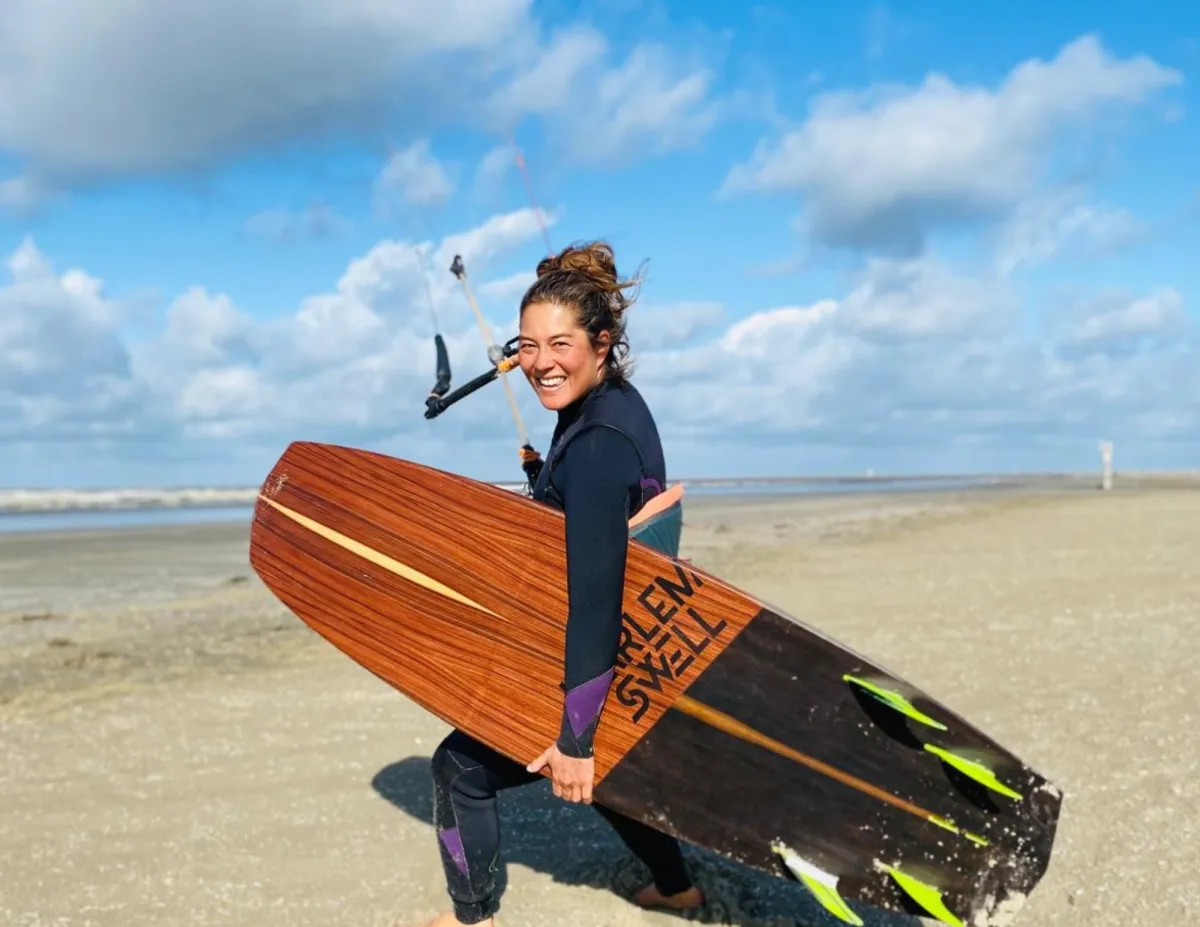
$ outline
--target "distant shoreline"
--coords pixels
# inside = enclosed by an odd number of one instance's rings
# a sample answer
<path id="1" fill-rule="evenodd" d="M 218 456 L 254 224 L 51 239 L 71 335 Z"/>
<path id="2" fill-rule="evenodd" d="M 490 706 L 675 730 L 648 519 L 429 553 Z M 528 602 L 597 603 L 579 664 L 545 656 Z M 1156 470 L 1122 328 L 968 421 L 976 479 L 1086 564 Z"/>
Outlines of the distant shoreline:
<path id="1" fill-rule="evenodd" d="M 259 487 L 193 487 L 173 489 L 147 488 L 80 490 L 56 489 L 0 489 L 0 533 L 32 532 L 159 525 L 181 525 L 250 519 Z M 885 493 L 1045 487 L 1049 488 L 1091 490 L 1099 488 L 1099 475 L 1090 473 L 1037 473 L 870 475 L 679 479 L 670 483 L 682 483 L 693 497 L 800 496 L 881 492 Z M 1164 471 L 1115 474 L 1117 488 L 1159 488 L 1200 485 L 1200 471 Z M 525 484 L 515 481 L 489 483 L 499 488 L 518 492 Z"/>
<path id="2" fill-rule="evenodd" d="M 0 489 L 0 516 L 62 513 L 67 514 L 93 511 L 130 512 L 146 510 L 243 508 L 253 506 L 260 487 L 186 487 L 178 488 L 68 489 Z M 690 490 L 713 490 L 796 487 L 800 488 L 851 485 L 878 485 L 926 483 L 969 485 L 1030 478 L 1025 475 L 928 474 L 923 475 L 884 476 L 862 475 L 797 477 L 712 478 L 671 480 L 672 484 L 682 483 Z M 498 488 L 518 492 L 525 484 L 519 481 L 486 482 Z"/>

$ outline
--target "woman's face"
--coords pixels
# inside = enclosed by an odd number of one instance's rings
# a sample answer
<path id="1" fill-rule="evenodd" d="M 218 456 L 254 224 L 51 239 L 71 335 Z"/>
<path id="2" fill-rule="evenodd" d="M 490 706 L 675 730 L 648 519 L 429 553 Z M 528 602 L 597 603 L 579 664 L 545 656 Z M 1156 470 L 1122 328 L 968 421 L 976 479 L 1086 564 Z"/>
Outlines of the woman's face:
<path id="1" fill-rule="evenodd" d="M 558 410 L 567 406 L 601 381 L 608 348 L 608 332 L 600 333 L 600 345 L 593 347 L 586 332 L 578 323 L 573 310 L 556 303 L 540 302 L 526 306 L 521 319 L 518 355 L 521 368 L 541 402 L 547 409 Z"/>

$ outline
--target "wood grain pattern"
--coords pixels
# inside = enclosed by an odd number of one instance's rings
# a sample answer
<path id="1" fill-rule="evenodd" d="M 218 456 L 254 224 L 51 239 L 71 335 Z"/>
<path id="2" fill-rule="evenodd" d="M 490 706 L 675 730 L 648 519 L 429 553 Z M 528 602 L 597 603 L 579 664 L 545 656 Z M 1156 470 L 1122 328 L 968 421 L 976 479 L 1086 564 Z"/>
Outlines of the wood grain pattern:
<path id="1" fill-rule="evenodd" d="M 567 604 L 564 519 L 559 511 L 495 487 L 394 458 L 331 445 L 297 442 L 289 447 L 264 482 L 251 527 L 251 563 L 269 587 L 299 617 L 357 661 L 443 719 L 517 760 L 529 762 L 557 738 L 562 708 L 562 662 Z M 596 741 L 597 780 L 602 778 L 760 609 L 755 601 L 703 571 L 685 567 L 647 546 L 631 540 L 627 563 L 622 662 L 610 692 Z M 363 547 L 404 568 L 399 571 L 361 552 Z"/>
<path id="2" fill-rule="evenodd" d="M 597 801 L 687 841 L 777 875 L 783 871 L 770 843 L 780 839 L 811 863 L 840 877 L 843 896 L 894 910 L 914 912 L 911 902 L 878 864 L 896 865 L 939 888 L 963 920 L 1012 904 L 1039 882 L 1051 857 L 1061 798 L 1042 776 L 952 711 L 836 641 L 708 574 L 634 541 L 629 544 L 619 665 L 596 739 Z M 563 514 L 505 490 L 394 458 L 330 445 L 297 443 L 290 446 L 265 481 L 251 529 L 251 562 L 268 587 L 304 621 L 365 667 L 431 712 L 520 762 L 529 762 L 557 737 L 564 695 L 560 687 L 567 601 Z M 928 744 L 985 760 L 1003 782 L 1024 795 L 1019 801 L 998 797 L 957 773 L 923 747 Z M 906 691 L 919 709 L 945 725 L 944 731 L 916 723 L 843 681 L 846 673 Z M 983 838 L 985 845 L 933 823 L 936 818 Z"/>

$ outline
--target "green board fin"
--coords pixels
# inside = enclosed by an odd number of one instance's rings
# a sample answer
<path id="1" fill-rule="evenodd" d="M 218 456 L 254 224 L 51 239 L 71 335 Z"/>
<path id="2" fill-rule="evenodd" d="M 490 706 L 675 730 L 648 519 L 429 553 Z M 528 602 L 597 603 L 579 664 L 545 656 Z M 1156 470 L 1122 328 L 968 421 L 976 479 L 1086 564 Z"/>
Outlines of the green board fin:
<path id="1" fill-rule="evenodd" d="M 862 688 L 876 698 L 879 702 L 924 725 L 943 731 L 947 730 L 947 726 L 922 712 L 914 706 L 900 694 L 850 674 L 843 674 L 843 681 Z"/>
<path id="2" fill-rule="evenodd" d="M 904 892 L 933 917 L 953 927 L 964 927 L 963 922 L 947 908 L 938 889 L 913 877 L 891 866 L 881 863 L 882 868 L 889 873 Z"/>
<path id="3" fill-rule="evenodd" d="M 791 873 L 806 886 L 819 903 L 831 914 L 843 922 L 860 927 L 865 923 L 849 906 L 837 891 L 837 877 L 820 869 L 802 858 L 792 850 L 777 841 L 772 846 L 772 850 L 780 856 Z"/>
<path id="4" fill-rule="evenodd" d="M 964 758 L 942 748 L 929 744 L 925 744 L 924 749 L 941 759 L 957 770 L 975 781 L 996 792 L 1014 800 L 1021 800 L 1023 796 L 1019 793 L 1000 782 L 991 770 L 979 763 Z"/>

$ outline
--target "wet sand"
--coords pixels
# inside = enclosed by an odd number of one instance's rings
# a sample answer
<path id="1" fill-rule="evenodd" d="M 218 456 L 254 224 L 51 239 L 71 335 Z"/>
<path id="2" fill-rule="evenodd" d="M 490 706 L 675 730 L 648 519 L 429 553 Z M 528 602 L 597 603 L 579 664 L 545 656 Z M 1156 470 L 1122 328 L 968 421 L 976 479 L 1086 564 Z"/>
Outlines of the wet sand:
<path id="1" fill-rule="evenodd" d="M 445 905 L 431 815 L 428 756 L 447 728 L 316 637 L 267 593 L 247 566 L 244 525 L 205 525 L 0 538 L 0 925 L 224 925 L 413 925 Z M 949 703 L 1053 779 L 1065 792 L 1064 812 L 1051 870 L 1015 923 L 1029 927 L 1137 927 L 1200 921 L 1189 874 L 1200 866 L 1200 785 L 1193 773 L 1200 719 L 1196 622 L 1200 609 L 1200 485 L 1167 481 L 1101 493 L 1084 486 L 872 496 L 706 499 L 689 504 L 683 552 L 697 563 L 867 653 Z M 642 875 L 592 809 L 564 805 L 541 783 L 502 798 L 508 889 L 500 924 L 587 927 L 680 924 L 676 916 L 642 911 L 625 899 Z M 766 927 L 834 925 L 799 887 L 756 875 L 703 853 L 688 851 L 695 873 L 711 897 L 701 923 Z M 874 916 L 871 927 L 917 925 L 913 918 Z"/>

